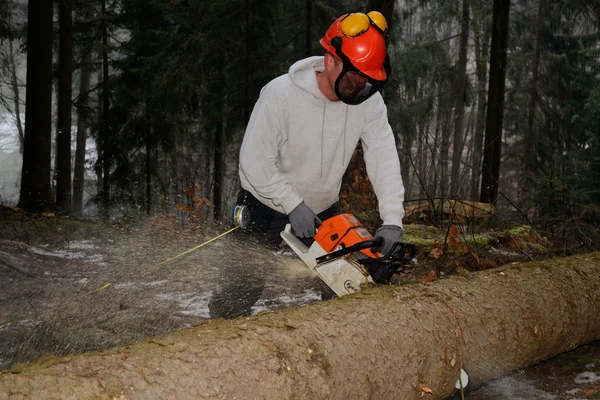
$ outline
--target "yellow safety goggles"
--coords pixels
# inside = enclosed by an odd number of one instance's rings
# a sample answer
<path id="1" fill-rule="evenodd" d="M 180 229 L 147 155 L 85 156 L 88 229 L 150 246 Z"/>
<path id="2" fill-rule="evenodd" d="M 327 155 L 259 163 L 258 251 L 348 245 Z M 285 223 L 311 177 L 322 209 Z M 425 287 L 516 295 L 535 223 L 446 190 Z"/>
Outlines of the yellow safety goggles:
<path id="1" fill-rule="evenodd" d="M 383 34 L 386 34 L 388 30 L 388 26 L 386 18 L 378 11 L 372 11 L 367 14 L 361 13 L 361 12 L 349 14 L 340 22 L 340 27 L 343 34 L 348 37 L 356 37 L 367 31 L 370 26 L 373 26 Z"/>

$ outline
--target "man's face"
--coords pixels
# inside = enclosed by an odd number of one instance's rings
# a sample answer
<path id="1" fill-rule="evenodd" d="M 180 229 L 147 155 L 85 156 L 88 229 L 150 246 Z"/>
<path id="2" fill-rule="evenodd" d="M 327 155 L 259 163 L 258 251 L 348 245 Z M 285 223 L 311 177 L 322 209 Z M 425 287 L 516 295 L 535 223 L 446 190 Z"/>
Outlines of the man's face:
<path id="1" fill-rule="evenodd" d="M 355 98 L 358 94 L 358 93 L 364 89 L 367 83 L 366 79 L 357 73 L 353 71 L 347 71 L 341 79 L 338 85 L 338 88 L 341 94 L 346 98 Z"/>
<path id="2" fill-rule="evenodd" d="M 353 71 L 347 71 L 341 79 L 339 83 L 338 88 L 343 96 L 349 98 L 354 98 L 359 92 L 365 88 L 367 81 L 364 77 Z M 328 55 L 332 59 L 333 67 L 329 76 L 329 82 L 332 89 L 334 89 L 336 81 L 342 72 L 343 68 L 343 62 L 332 55 Z"/>

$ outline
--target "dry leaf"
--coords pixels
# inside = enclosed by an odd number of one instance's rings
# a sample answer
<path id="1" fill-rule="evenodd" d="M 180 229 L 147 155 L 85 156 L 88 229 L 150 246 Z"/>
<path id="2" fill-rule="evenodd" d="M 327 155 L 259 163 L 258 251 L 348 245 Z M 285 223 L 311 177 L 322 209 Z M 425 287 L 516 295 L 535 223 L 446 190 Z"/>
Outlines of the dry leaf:
<path id="1" fill-rule="evenodd" d="M 458 233 L 458 230 L 455 224 L 452 224 L 450 228 L 450 229 L 449 233 L 452 238 L 457 237 Z"/>
<path id="2" fill-rule="evenodd" d="M 459 248 L 459 244 L 457 240 L 456 241 L 455 237 L 450 236 L 448 240 L 449 240 L 450 244 L 455 248 Z"/>
<path id="3" fill-rule="evenodd" d="M 429 283 L 437 279 L 437 275 L 436 271 L 432 270 L 433 271 L 430 271 L 425 279 L 425 282 Z"/>
<path id="4" fill-rule="evenodd" d="M 444 252 L 440 249 L 438 248 L 434 248 L 430 251 L 429 255 L 433 258 L 437 259 L 441 257 L 443 253 Z"/>
<path id="5" fill-rule="evenodd" d="M 432 394 L 434 392 L 431 389 L 425 386 L 421 385 L 420 388 L 421 391 L 428 394 Z"/>

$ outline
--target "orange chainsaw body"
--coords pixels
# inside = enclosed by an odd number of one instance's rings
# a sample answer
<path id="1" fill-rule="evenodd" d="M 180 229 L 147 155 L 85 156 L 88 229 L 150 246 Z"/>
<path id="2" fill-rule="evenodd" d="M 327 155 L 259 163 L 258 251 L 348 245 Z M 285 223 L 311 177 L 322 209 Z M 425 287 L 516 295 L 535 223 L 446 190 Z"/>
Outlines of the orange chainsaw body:
<path id="1" fill-rule="evenodd" d="M 314 238 L 317 243 L 328 253 L 345 248 L 349 247 L 358 243 L 373 239 L 373 236 L 361 224 L 353 215 L 347 213 L 332 217 L 323 222 Z M 371 249 L 364 249 L 359 251 L 370 258 L 378 258 L 382 256 L 380 253 L 371 251 Z"/>

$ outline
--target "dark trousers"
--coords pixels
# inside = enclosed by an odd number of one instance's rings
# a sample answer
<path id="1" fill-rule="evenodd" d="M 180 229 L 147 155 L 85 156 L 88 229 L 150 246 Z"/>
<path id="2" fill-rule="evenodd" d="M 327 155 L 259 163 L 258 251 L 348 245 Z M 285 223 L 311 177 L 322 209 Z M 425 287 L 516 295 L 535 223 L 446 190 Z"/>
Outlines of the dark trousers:
<path id="1" fill-rule="evenodd" d="M 281 243 L 280 232 L 284 230 L 289 221 L 289 217 L 270 208 L 262 203 L 246 190 L 242 189 L 238 194 L 237 205 L 245 205 L 249 208 L 250 220 L 249 230 L 263 235 L 267 244 L 276 246 Z M 319 219 L 323 221 L 341 213 L 340 204 L 337 202 L 326 210 L 318 214 Z M 310 246 L 314 240 L 310 238 L 306 240 L 301 239 L 305 245 Z"/>
<path id="2" fill-rule="evenodd" d="M 247 268 L 241 269 L 235 266 L 226 265 L 220 266 L 216 287 L 212 294 L 208 305 L 211 318 L 233 318 L 244 315 L 251 315 L 252 307 L 260 298 L 266 283 L 266 277 L 270 272 L 267 266 L 253 264 L 253 260 L 249 260 Z M 281 242 L 280 233 L 290 221 L 287 215 L 277 212 L 266 206 L 259 201 L 250 193 L 242 189 L 238 194 L 237 205 L 245 204 L 249 209 L 250 221 L 248 229 L 234 231 L 232 240 L 245 241 L 251 246 L 256 246 L 257 238 L 260 245 L 264 245 L 267 250 L 273 251 Z M 339 202 L 317 215 L 323 221 L 340 213 Z M 323 300 L 334 296 L 331 291 L 318 277 L 314 284 L 320 289 Z M 310 246 L 314 241 L 313 237 L 308 239 L 301 239 L 306 246 Z"/>

